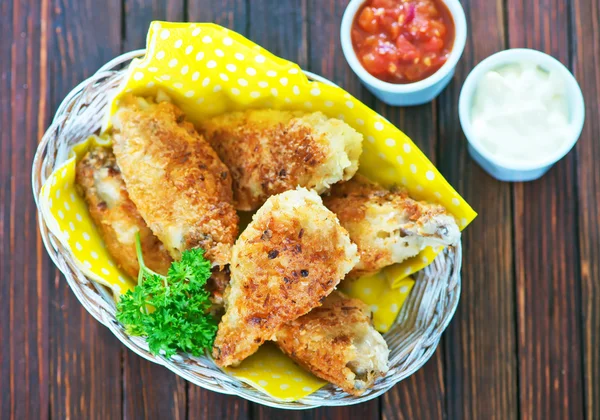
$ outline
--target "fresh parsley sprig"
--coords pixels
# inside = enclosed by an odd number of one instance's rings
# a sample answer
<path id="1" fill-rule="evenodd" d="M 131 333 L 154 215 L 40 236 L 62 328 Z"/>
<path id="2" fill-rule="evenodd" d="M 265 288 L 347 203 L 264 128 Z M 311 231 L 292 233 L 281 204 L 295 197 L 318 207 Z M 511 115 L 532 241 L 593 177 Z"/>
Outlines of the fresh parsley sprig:
<path id="1" fill-rule="evenodd" d="M 172 263 L 166 277 L 154 272 L 144 264 L 140 241 L 139 232 L 136 236 L 136 249 L 140 268 L 138 278 L 138 284 L 134 289 L 123 294 L 117 304 L 117 319 L 123 324 L 130 335 L 146 336 L 150 351 L 155 355 L 162 354 L 168 358 L 178 352 L 186 352 L 198 357 L 212 347 L 217 330 L 217 321 L 207 312 L 211 305 L 208 292 L 205 288 L 206 283 L 211 274 L 209 261 L 204 258 L 204 249 L 192 249 L 183 252 L 181 260 Z"/>

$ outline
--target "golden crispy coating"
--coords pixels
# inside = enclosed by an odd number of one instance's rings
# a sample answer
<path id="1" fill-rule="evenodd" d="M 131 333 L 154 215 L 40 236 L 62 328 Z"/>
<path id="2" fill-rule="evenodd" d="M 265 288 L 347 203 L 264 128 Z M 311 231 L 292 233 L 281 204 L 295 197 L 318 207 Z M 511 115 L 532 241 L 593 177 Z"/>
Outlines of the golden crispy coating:
<path id="1" fill-rule="evenodd" d="M 356 246 L 350 242 L 347 232 L 340 225 L 335 215 L 325 208 L 316 192 L 298 188 L 269 198 L 237 241 L 232 250 L 231 273 L 231 282 L 225 296 L 226 312 L 220 323 L 212 354 L 219 366 L 235 365 L 256 351 L 263 342 L 272 338 L 283 324 L 297 318 L 320 304 L 324 298 L 332 292 L 339 282 L 357 261 Z"/>
<path id="2" fill-rule="evenodd" d="M 359 300 L 351 298 L 339 292 L 334 292 L 325 299 L 323 306 L 315 308 L 307 314 L 285 324 L 276 334 L 276 340 L 279 348 L 299 364 L 317 376 L 335 384 L 349 394 L 359 395 L 372 385 L 376 379 L 387 372 L 389 351 L 385 339 L 372 327 L 371 313 L 366 304 Z"/>
<path id="3" fill-rule="evenodd" d="M 208 143 L 195 130 L 192 124 L 186 121 L 183 113 L 173 104 L 166 102 L 155 104 L 140 98 L 130 97 L 123 101 L 113 120 L 114 130 L 114 151 L 130 196 L 144 219 L 155 234 L 163 243 L 173 258 L 178 259 L 182 251 L 190 248 L 201 247 L 206 251 L 206 257 L 216 265 L 222 266 L 229 262 L 230 249 L 238 233 L 238 218 L 232 203 L 231 177 L 227 168 L 219 159 Z"/>
<path id="4" fill-rule="evenodd" d="M 332 189 L 330 196 L 324 198 L 324 204 L 337 215 L 341 223 L 348 231 L 353 242 L 357 244 L 361 260 L 350 275 L 354 277 L 362 274 L 375 272 L 385 267 L 416 255 L 427 246 L 452 245 L 460 240 L 460 231 L 452 215 L 443 206 L 412 200 L 404 190 L 389 191 L 372 182 L 360 175 L 356 175 L 351 181 L 335 185 Z"/>
<path id="5" fill-rule="evenodd" d="M 358 160 L 362 150 L 362 135 L 341 120 L 330 118 L 319 112 L 308 114 L 297 112 L 270 110 L 250 110 L 252 111 L 230 113 L 210 119 L 202 124 L 205 136 L 222 160 L 232 170 L 234 199 L 237 210 L 255 210 L 263 204 L 268 197 L 301 186 L 322 193 L 328 189 L 330 185 L 342 180 L 350 179 L 358 170 Z"/>
<path id="6" fill-rule="evenodd" d="M 137 277 L 139 269 L 135 246 L 135 234 L 140 231 L 140 237 L 144 259 L 147 266 L 159 274 L 166 274 L 171 263 L 171 258 L 162 244 L 145 223 L 134 204 L 130 199 L 113 153 L 110 148 L 98 147 L 93 147 L 78 164 L 76 170 L 76 180 L 79 190 L 87 202 L 90 214 L 101 234 L 109 252 L 120 267 L 132 277 Z"/>

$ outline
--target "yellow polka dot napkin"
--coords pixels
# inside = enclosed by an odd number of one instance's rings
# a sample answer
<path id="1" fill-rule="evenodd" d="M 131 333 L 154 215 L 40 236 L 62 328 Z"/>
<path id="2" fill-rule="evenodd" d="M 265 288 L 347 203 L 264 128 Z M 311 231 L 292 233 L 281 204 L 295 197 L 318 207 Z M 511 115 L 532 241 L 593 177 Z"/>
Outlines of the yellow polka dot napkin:
<path id="1" fill-rule="evenodd" d="M 408 137 L 385 119 L 340 88 L 308 80 L 297 65 L 277 57 L 238 34 L 213 24 L 153 22 L 148 33 L 146 56 L 131 63 L 117 94 L 109 107 L 103 129 L 110 129 L 110 117 L 117 108 L 120 97 L 129 92 L 143 96 L 155 96 L 159 89 L 166 92 L 194 123 L 223 112 L 256 108 L 273 108 L 291 110 L 320 111 L 331 117 L 342 119 L 365 137 L 359 171 L 369 178 L 386 186 L 403 185 L 413 197 L 442 204 L 453 214 L 463 230 L 477 215 L 448 183 Z M 40 200 L 43 215 L 50 229 L 70 251 L 88 277 L 111 288 L 117 295 L 135 286 L 134 282 L 115 266 L 90 218 L 85 204 L 74 188 L 76 158 L 90 143 L 85 143 L 75 150 L 70 159 L 54 171 L 42 188 Z M 409 276 L 429 264 L 442 249 L 427 248 L 416 257 L 389 268 L 374 276 L 367 276 L 353 282 L 343 282 L 341 288 L 352 296 L 357 297 L 369 304 L 374 312 L 375 327 L 383 333 L 390 328 L 414 283 Z M 278 399 L 297 400 L 320 388 L 325 382 L 302 370 L 271 344 L 264 346 L 238 368 L 226 370 L 230 374 Z M 88 142 L 106 141 L 94 136 Z"/>
<path id="2" fill-rule="evenodd" d="M 107 140 L 96 136 L 91 136 L 88 140 L 76 146 L 66 162 L 56 169 L 41 188 L 40 197 L 40 207 L 44 218 L 50 230 L 72 254 L 79 268 L 91 279 L 110 288 L 116 296 L 133 288 L 136 283 L 115 264 L 89 214 L 87 205 L 82 197 L 77 192 L 75 186 L 76 163 L 78 158 L 82 157 L 89 146 L 95 144 L 103 146 L 110 144 Z"/>
<path id="3" fill-rule="evenodd" d="M 320 111 L 331 117 L 342 119 L 364 135 L 363 150 L 360 163 L 360 173 L 386 186 L 403 185 L 413 197 L 442 204 L 454 215 L 463 230 L 477 215 L 461 196 L 451 187 L 434 166 L 407 136 L 392 124 L 339 87 L 309 81 L 297 65 L 274 55 L 235 32 L 213 24 L 153 22 L 150 27 L 147 40 L 147 55 L 133 61 L 105 119 L 105 128 L 110 127 L 110 117 L 117 108 L 120 97 L 126 93 L 141 95 L 155 95 L 159 89 L 164 90 L 185 113 L 190 120 L 196 123 L 206 118 L 229 111 L 268 107 L 291 110 Z M 427 248 L 417 256 L 400 264 L 399 275 L 394 277 L 392 286 L 397 287 L 402 279 L 428 265 L 442 249 Z"/>
<path id="4" fill-rule="evenodd" d="M 340 285 L 340 289 L 347 294 L 353 297 L 361 300 L 369 305 L 373 314 L 373 325 L 379 332 L 384 333 L 390 329 L 396 319 L 398 314 L 415 283 L 411 277 L 404 277 L 400 280 L 396 280 L 399 275 L 389 268 L 387 268 L 376 274 L 365 276 L 355 280 L 345 280 Z"/>
<path id="5" fill-rule="evenodd" d="M 235 368 L 225 368 L 224 371 L 246 383 L 278 399 L 285 401 L 293 401 L 298 400 L 316 391 L 328 383 L 318 378 L 297 366 L 293 361 L 286 356 L 272 343 L 264 343 L 258 352 L 244 360 L 240 366 Z"/>

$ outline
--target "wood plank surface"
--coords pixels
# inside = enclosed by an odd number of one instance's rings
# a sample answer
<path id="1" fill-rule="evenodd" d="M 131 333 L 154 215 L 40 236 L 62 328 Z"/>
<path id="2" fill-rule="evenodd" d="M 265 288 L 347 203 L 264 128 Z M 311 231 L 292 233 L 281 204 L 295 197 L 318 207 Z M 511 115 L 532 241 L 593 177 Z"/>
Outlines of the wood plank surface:
<path id="1" fill-rule="evenodd" d="M 248 32 L 248 26 L 250 21 L 248 11 L 249 2 L 245 0 L 221 0 L 217 2 L 209 0 L 188 0 L 188 18 L 190 22 L 212 22 L 233 30 L 243 35 L 247 36 Z"/>
<path id="2" fill-rule="evenodd" d="M 122 0 L 125 14 L 124 19 L 124 27 L 122 28 L 123 42 L 123 52 L 130 51 L 136 49 L 145 48 L 146 38 L 150 23 L 155 20 L 170 21 L 183 21 L 186 15 L 186 5 L 184 0 Z"/>
<path id="3" fill-rule="evenodd" d="M 468 42 L 452 83 L 435 102 L 414 108 L 389 107 L 376 100 L 359 81 L 344 60 L 339 41 L 339 25 L 348 0 L 224 0 L 216 2 L 208 0 L 0 0 L 0 174 L 0 390 L 0 419 L 67 418 L 268 419 L 272 418 L 501 419 L 600 419 L 600 164 L 600 5 L 597 0 L 462 0 L 469 28 Z M 126 349 L 80 305 L 48 257 L 37 232 L 37 218 L 30 185 L 30 169 L 35 147 L 62 98 L 78 83 L 119 53 L 144 46 L 148 24 L 154 19 L 212 21 L 242 33 L 269 50 L 337 83 L 405 131 L 480 214 L 464 235 L 462 291 L 460 306 L 436 353 L 422 369 L 378 399 L 356 406 L 290 412 L 264 407 L 233 396 L 225 396 L 191 385 L 166 369 L 145 360 Z M 469 157 L 457 113 L 460 86 L 473 66 L 492 53 L 508 47 L 531 47 L 550 53 L 572 69 L 583 88 L 587 109 L 586 125 L 576 148 L 539 181 L 525 184 L 501 183 L 490 178 Z"/>
<path id="4" fill-rule="evenodd" d="M 47 63 L 39 64 L 45 48 L 42 24 L 43 8 L 37 1 L 19 0 L 12 2 L 0 2 L 0 24 L 4 38 L 11 42 L 0 41 L 0 390 L 0 418 L 47 418 L 49 398 L 48 385 L 48 290 L 49 278 L 54 271 L 38 237 L 36 210 L 32 198 L 29 170 L 37 144 L 37 138 L 45 128 L 49 112 L 48 107 Z"/>
<path id="5" fill-rule="evenodd" d="M 307 0 L 280 0 L 276 2 L 260 1 L 253 1 L 247 12 L 248 20 L 247 37 L 277 56 L 296 62 L 301 68 L 307 68 L 308 60 L 308 45 Z"/>
<path id="6" fill-rule="evenodd" d="M 498 182 L 488 175 L 468 156 L 465 139 L 458 118 L 458 100 L 461 86 L 471 69 L 484 58 L 505 47 L 505 26 L 501 2 L 471 0 L 462 2 L 470 33 L 464 53 L 457 67 L 454 80 L 439 98 L 438 165 L 442 173 L 480 215 L 463 234 L 463 261 L 461 302 L 445 336 L 446 354 L 445 360 L 446 368 L 447 415 L 449 419 L 518 419 L 518 379 L 516 353 L 514 285 L 512 249 L 512 217 L 510 184 Z"/>
<path id="7" fill-rule="evenodd" d="M 52 280 L 48 297 L 50 324 L 52 328 L 50 335 L 50 417 L 54 419 L 99 419 L 118 418 L 122 417 L 121 344 L 108 330 L 89 315 L 74 296 L 63 277 L 56 275 Z M 78 83 L 95 72 L 100 66 L 120 53 L 121 41 L 121 4 L 119 0 L 106 0 L 101 3 L 88 1 L 65 1 L 53 0 L 46 3 L 49 10 L 48 56 L 50 71 L 50 109 L 54 112 L 62 99 Z"/>
<path id="8" fill-rule="evenodd" d="M 11 42 L 0 42 L 0 89 L 3 93 L 0 97 L 0 142 L 2 149 L 0 156 L 0 235 L 0 274 L 9 272 L 11 242 L 10 237 L 10 225 L 11 209 L 10 205 L 11 185 L 11 170 L 12 148 L 10 132 L 12 121 L 11 103 L 12 99 L 11 79 L 12 71 L 12 53 Z M 12 361 L 10 350 L 12 344 L 10 306 L 12 298 L 13 282 L 9 275 L 2 274 L 0 285 L 0 341 L 10 345 L 3 344 L 0 348 L 0 383 L 11 384 L 11 371 Z M 10 384 L 16 391 L 0 393 L 0 415 L 9 416 L 13 410 L 14 400 L 13 393 L 21 394 L 25 391 Z M 12 38 L 12 27 L 13 3 L 3 2 L 0 6 L 0 24 L 7 33 L 11 33 Z"/>
<path id="9" fill-rule="evenodd" d="M 521 417 L 526 418 L 560 418 L 583 419 L 583 393 L 581 336 L 581 308 L 578 234 L 577 229 L 577 193 L 576 152 L 572 152 L 538 181 L 515 185 L 514 192 L 515 226 L 515 260 L 517 285 L 519 377 L 520 383 Z M 533 3 L 509 0 L 507 6 L 508 10 L 509 46 L 535 48 L 551 54 L 569 67 L 570 11 L 567 2 L 560 0 L 543 0 Z"/>
<path id="10" fill-rule="evenodd" d="M 444 346 L 442 342 L 430 360 L 417 372 L 395 386 L 381 397 L 381 417 L 386 420 L 397 419 L 442 419 L 447 418 L 444 359 Z"/>
<path id="11" fill-rule="evenodd" d="M 124 348 L 123 369 L 123 418 L 128 419 L 170 419 L 177 420 L 186 418 L 187 406 L 187 394 L 186 390 L 187 382 L 164 367 L 146 360 L 129 350 Z"/>
<path id="12" fill-rule="evenodd" d="M 600 419 L 600 326 L 600 292 L 598 287 L 600 279 L 600 166 L 598 162 L 600 155 L 600 142 L 598 141 L 600 128 L 600 3 L 592 1 L 574 0 L 571 4 L 571 21 L 570 26 L 575 32 L 571 38 L 571 60 L 574 73 L 582 88 L 586 107 L 586 123 L 576 149 L 576 154 L 579 213 L 578 225 L 580 253 L 581 297 L 583 345 L 583 358 L 584 414 L 586 419 Z"/>

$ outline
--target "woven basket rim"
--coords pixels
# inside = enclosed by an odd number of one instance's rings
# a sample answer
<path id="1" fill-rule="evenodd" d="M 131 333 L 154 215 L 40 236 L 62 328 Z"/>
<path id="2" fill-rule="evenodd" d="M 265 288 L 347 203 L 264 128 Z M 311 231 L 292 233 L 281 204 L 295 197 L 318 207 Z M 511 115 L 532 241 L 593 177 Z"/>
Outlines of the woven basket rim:
<path id="1" fill-rule="evenodd" d="M 106 289 L 86 277 L 77 266 L 71 253 L 50 230 L 40 209 L 39 198 L 42 185 L 55 167 L 66 159 L 66 150 L 99 128 L 98 113 L 106 108 L 111 92 L 115 91 L 126 70 L 117 68 L 146 53 L 143 49 L 129 52 L 116 57 L 104 65 L 92 76 L 75 87 L 60 104 L 50 126 L 42 137 L 34 158 L 32 170 L 32 184 L 34 197 L 38 211 L 39 226 L 44 245 L 52 260 L 64 275 L 71 289 L 79 301 L 94 318 L 107 327 L 127 347 L 141 357 L 164 366 L 181 377 L 201 387 L 224 394 L 235 395 L 266 406 L 285 409 L 305 409 L 323 406 L 344 406 L 364 402 L 379 396 L 420 368 L 433 355 L 442 334 L 451 320 L 458 305 L 461 285 L 460 273 L 462 258 L 461 242 L 446 249 L 427 267 L 416 274 L 416 283 L 390 331 L 384 335 L 390 349 L 390 370 L 386 376 L 377 381 L 373 388 L 358 397 L 349 395 L 330 385 L 298 401 L 289 402 L 277 400 L 224 373 L 208 357 L 197 358 L 186 355 L 178 355 L 171 359 L 152 355 L 149 351 L 144 339 L 139 337 L 129 337 L 115 318 L 115 307 Z M 324 83 L 334 84 L 320 75 L 304 71 L 309 78 Z"/>

